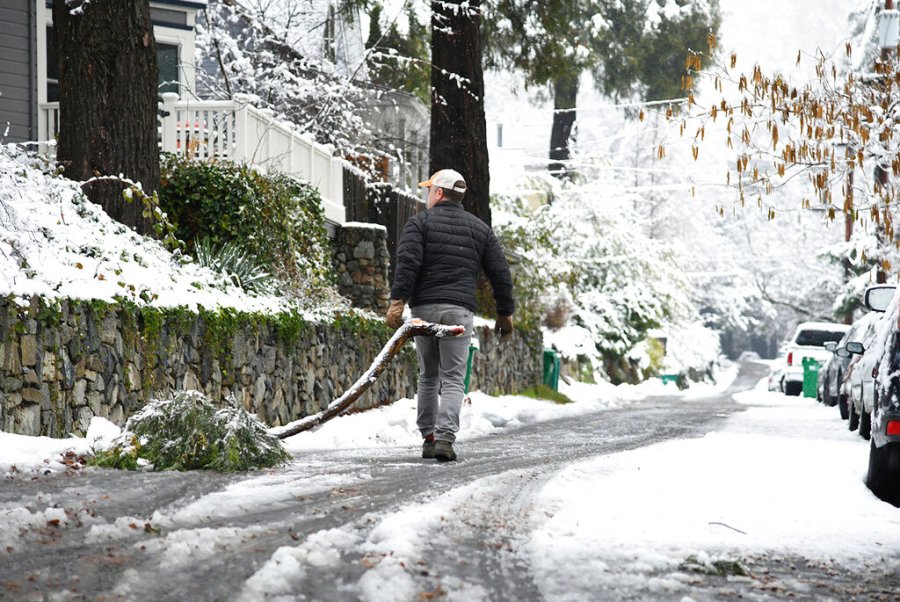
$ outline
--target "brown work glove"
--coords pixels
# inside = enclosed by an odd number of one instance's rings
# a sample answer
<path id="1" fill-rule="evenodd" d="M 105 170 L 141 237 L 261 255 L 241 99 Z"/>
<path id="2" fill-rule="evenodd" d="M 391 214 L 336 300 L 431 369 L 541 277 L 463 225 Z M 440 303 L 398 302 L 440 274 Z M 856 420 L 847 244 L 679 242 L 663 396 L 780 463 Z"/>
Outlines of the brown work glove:
<path id="1" fill-rule="evenodd" d="M 512 317 L 511 315 L 503 316 L 505 315 L 499 315 L 495 322 L 495 334 L 499 336 L 501 342 L 505 341 L 511 335 L 514 328 Z"/>
<path id="2" fill-rule="evenodd" d="M 403 325 L 404 320 L 403 317 L 403 313 L 405 306 L 405 301 L 401 300 L 391 300 L 390 306 L 386 314 L 385 323 L 391 328 L 396 329 Z"/>

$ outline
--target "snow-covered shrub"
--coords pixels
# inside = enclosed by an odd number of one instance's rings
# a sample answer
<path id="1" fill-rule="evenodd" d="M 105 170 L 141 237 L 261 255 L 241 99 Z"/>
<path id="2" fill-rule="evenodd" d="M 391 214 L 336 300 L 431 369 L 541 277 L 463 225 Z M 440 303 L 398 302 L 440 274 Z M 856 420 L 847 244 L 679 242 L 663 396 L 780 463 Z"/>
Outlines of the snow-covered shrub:
<path id="1" fill-rule="evenodd" d="M 560 190 L 553 204 L 529 212 L 515 199 L 497 199 L 494 222 L 504 248 L 512 254 L 520 265 L 515 278 L 517 299 L 526 315 L 537 316 L 555 312 L 561 295 L 571 307 L 570 324 L 587 330 L 598 354 L 606 358 L 622 358 L 652 329 L 662 324 L 692 315 L 695 309 L 689 293 L 690 287 L 678 257 L 669 245 L 644 235 L 637 224 L 620 211 L 605 209 L 591 194 L 588 187 L 573 187 Z"/>
<path id="2" fill-rule="evenodd" d="M 721 350 L 719 332 L 704 326 L 699 320 L 675 325 L 669 325 L 651 334 L 665 340 L 665 355 L 662 361 L 661 372 L 667 374 L 679 374 L 679 384 L 687 385 L 690 381 L 699 382 L 711 380 L 719 361 Z"/>
<path id="3" fill-rule="evenodd" d="M 257 258 L 264 268 L 283 281 L 294 291 L 309 291 L 327 287 L 330 276 L 330 247 L 324 225 L 324 215 L 318 190 L 282 174 L 262 174 L 251 167 L 222 162 L 213 163 L 168 156 L 163 161 L 160 194 L 161 204 L 176 225 L 178 235 L 193 251 L 198 240 L 206 238 L 212 246 L 219 247 L 235 241 L 251 256 Z"/>
<path id="4" fill-rule="evenodd" d="M 265 426 L 256 416 L 248 413 L 231 399 L 225 407 L 217 407 L 201 393 L 194 391 L 181 391 L 172 399 L 151 402 L 137 414 L 128 419 L 122 432 L 112 443 L 108 450 L 97 452 L 91 463 L 98 466 L 131 469 L 146 465 L 158 470 L 184 470 L 207 469 L 223 472 L 249 470 L 277 466 L 290 460 L 290 456 L 275 437 L 269 435 Z"/>

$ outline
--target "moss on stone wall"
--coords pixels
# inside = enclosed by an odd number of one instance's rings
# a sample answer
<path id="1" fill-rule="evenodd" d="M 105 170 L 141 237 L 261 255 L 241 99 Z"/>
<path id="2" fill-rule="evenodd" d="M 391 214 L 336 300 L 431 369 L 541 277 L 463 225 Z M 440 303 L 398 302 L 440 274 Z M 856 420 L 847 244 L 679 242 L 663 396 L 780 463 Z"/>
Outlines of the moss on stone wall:
<path id="1" fill-rule="evenodd" d="M 73 300 L 47 301 L 36 297 L 23 307 L 13 298 L 0 299 L 0 425 L 6 432 L 63 437 L 71 433 L 84 434 L 92 416 L 103 416 L 120 425 L 153 398 L 163 398 L 185 389 L 201 390 L 214 401 L 230 397 L 271 424 L 282 424 L 322 409 L 366 370 L 393 333 L 379 317 L 358 312 L 344 312 L 316 320 L 299 313 L 266 314 L 225 309 L 192 311 L 186 307 L 164 308 L 141 306 L 122 299 L 112 303 Z M 481 351 L 476 358 L 473 386 L 486 391 L 512 393 L 540 381 L 540 334 L 519 331 L 510 343 L 498 345 L 487 329 L 478 329 Z M 414 346 L 408 344 L 359 405 L 365 408 L 414 394 L 417 368 Z"/>

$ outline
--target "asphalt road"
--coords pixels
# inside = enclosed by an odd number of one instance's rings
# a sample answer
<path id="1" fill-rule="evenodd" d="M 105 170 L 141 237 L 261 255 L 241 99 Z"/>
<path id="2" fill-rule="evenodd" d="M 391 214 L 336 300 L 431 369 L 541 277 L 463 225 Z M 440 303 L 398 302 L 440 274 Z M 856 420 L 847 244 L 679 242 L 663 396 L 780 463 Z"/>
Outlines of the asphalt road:
<path id="1" fill-rule="evenodd" d="M 20 476 L 0 481 L 0 509 L 26 508 L 37 517 L 0 554 L 0 600 L 220 600 L 249 599 L 245 584 L 283 547 L 301 545 L 312 535 L 328 529 L 342 529 L 364 538 L 380 518 L 405 506 L 472 483 L 491 483 L 473 489 L 475 498 L 441 523 L 432 545 L 425 546 L 415 567 L 407 567 L 419 593 L 414 599 L 441 599 L 449 576 L 491 600 L 543 600 L 518 547 L 527 534 L 532 500 L 543 484 L 567 463 L 637 448 L 674 438 L 697 437 L 715 430 L 733 412 L 742 411 L 729 394 L 753 386 L 766 372 L 762 365 L 746 364 L 730 390 L 718 397 L 694 402 L 654 396 L 625 408 L 547 422 L 459 444 L 460 461 L 446 465 L 418 458 L 419 448 L 317 452 L 283 469 L 239 475 L 204 473 L 131 473 L 90 468 L 40 477 Z M 818 566 L 801 558 L 744 557 L 752 576 L 739 579 L 698 574 L 692 593 L 693 599 L 894 599 L 895 576 L 875 576 L 832 565 Z M 373 562 L 357 548 L 342 550 L 339 564 L 296 580 L 285 599 L 314 600 L 357 600 L 356 585 Z M 630 584 L 597 593 L 597 600 L 657 600 L 661 595 Z M 54 524 L 50 508 L 64 509 L 66 518 Z"/>

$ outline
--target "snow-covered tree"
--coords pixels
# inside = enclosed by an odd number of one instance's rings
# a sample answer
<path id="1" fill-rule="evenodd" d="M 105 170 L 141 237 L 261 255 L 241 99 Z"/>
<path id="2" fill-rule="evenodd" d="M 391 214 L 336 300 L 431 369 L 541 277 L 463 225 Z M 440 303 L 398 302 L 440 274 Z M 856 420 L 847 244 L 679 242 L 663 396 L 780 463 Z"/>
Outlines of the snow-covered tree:
<path id="1" fill-rule="evenodd" d="M 736 54 L 707 70 L 701 67 L 699 56 L 688 57 L 689 77 L 701 73 L 713 79 L 721 97 L 710 102 L 688 98 L 689 112 L 670 115 L 695 142 L 692 152 L 696 158 L 707 131 L 724 122 L 728 135 L 722 140 L 728 149 L 734 149 L 734 161 L 728 166 L 725 182 L 734 189 L 740 205 L 753 203 L 763 207 L 771 220 L 798 208 L 821 210 L 831 220 L 841 214 L 878 237 L 877 253 L 859 260 L 877 260 L 883 276 L 897 262 L 893 221 L 897 187 L 890 181 L 900 173 L 900 86 L 895 52 L 877 53 L 880 44 L 873 41 L 878 35 L 880 20 L 891 17 L 878 8 L 884 4 L 874 0 L 864 0 L 853 14 L 854 41 L 846 43 L 844 59 L 824 56 L 821 52 L 816 56 L 816 78 L 803 85 L 794 85 L 785 73 L 768 74 L 762 66 L 755 65 L 750 73 L 738 69 Z M 796 202 L 785 202 L 773 192 L 798 179 L 808 184 Z M 797 62 L 805 58 L 798 52 Z"/>
<path id="2" fill-rule="evenodd" d="M 691 151 L 692 140 L 679 136 L 679 124 L 665 120 L 666 105 L 645 104 L 637 111 L 642 120 L 621 109 L 604 111 L 604 119 L 585 123 L 571 162 L 584 178 L 601 182 L 606 189 L 617 189 L 623 208 L 645 236 L 660 241 L 677 249 L 691 282 L 700 315 L 707 326 L 722 332 L 724 349 L 730 353 L 753 347 L 761 353 L 773 353 L 777 341 L 798 321 L 813 319 L 833 319 L 833 306 L 840 287 L 840 265 L 832 256 L 843 230 L 827 220 L 823 211 L 789 211 L 773 222 L 755 206 L 737 210 L 729 205 L 730 192 L 719 179 L 733 158 L 731 152 L 700 152 L 695 160 Z M 802 182 L 794 181 L 773 192 L 773 200 L 786 205 L 792 197 L 803 195 Z M 706 133 L 707 141 L 725 140 L 725 124 L 721 124 L 721 132 L 711 126 Z"/>
<path id="3" fill-rule="evenodd" d="M 318 1 L 290 2 L 286 0 L 210 0 L 208 7 L 197 17 L 197 59 L 202 67 L 198 72 L 198 86 L 205 97 L 232 98 L 237 94 L 246 94 L 256 104 L 269 108 L 311 134 L 320 142 L 333 144 L 347 156 L 368 152 L 372 134 L 359 109 L 376 93 L 365 82 L 365 56 L 360 37 L 348 31 L 353 20 L 327 10 L 331 3 Z M 360 40 L 357 46 L 349 44 L 346 52 L 333 52 L 337 40 Z"/>
<path id="4" fill-rule="evenodd" d="M 497 200 L 497 228 L 505 249 L 515 258 L 517 293 L 525 316 L 541 316 L 555 328 L 571 323 L 588 331 L 598 357 L 612 361 L 620 360 L 655 327 L 696 315 L 688 279 L 677 253 L 666 243 L 646 237 L 628 210 L 628 202 L 620 200 L 618 191 L 591 180 L 586 185 L 555 186 L 553 202 L 534 211 L 524 209 L 515 196 Z"/>
<path id="5" fill-rule="evenodd" d="M 683 56 L 690 48 L 696 51 L 706 48 L 719 26 L 718 0 L 638 0 L 627 2 L 612 0 L 499 0 L 489 5 L 485 20 L 489 65 L 505 68 L 515 68 L 525 73 L 528 85 L 540 87 L 549 86 L 554 103 L 554 116 L 550 142 L 551 172 L 566 171 L 570 153 L 570 142 L 575 136 L 577 98 L 582 73 L 590 71 L 597 89 L 615 99 L 644 100 L 674 99 L 683 96 Z"/>

